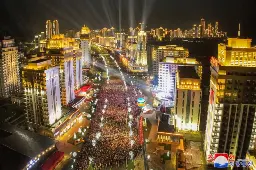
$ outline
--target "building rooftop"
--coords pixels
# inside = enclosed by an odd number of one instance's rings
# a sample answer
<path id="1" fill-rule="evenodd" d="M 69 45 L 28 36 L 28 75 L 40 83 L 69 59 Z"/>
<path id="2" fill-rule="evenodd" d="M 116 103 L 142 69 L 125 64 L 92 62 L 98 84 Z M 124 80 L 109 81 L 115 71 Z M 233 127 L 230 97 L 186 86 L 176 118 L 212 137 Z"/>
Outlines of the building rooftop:
<path id="1" fill-rule="evenodd" d="M 50 60 L 46 58 L 39 58 L 39 59 L 31 61 L 28 62 L 31 63 L 39 63 Z"/>
<path id="2" fill-rule="evenodd" d="M 200 79 L 200 78 L 197 73 L 194 67 L 192 66 L 179 66 L 178 69 L 179 73 L 179 77 L 182 78 L 189 78 L 196 79 Z"/>
<path id="3" fill-rule="evenodd" d="M 0 127 L 0 169 L 20 169 L 24 168 L 27 163 L 33 158 L 37 156 L 39 154 L 55 144 L 55 141 L 49 138 L 26 130 L 20 129 L 14 126 L 7 124 L 1 124 Z"/>
<path id="4" fill-rule="evenodd" d="M 166 114 L 162 114 L 161 120 L 160 120 L 158 128 L 158 132 L 173 133 L 174 133 L 174 125 L 170 125 L 169 122 L 169 115 Z"/>

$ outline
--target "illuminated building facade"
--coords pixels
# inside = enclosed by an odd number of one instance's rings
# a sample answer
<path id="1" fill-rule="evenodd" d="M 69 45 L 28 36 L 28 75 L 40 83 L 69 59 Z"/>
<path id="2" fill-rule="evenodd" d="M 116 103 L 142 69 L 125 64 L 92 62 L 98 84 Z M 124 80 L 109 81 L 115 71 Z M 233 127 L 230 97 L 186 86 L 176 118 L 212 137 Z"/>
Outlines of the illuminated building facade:
<path id="1" fill-rule="evenodd" d="M 178 67 L 178 66 L 187 65 L 196 66 L 196 70 L 197 70 L 200 77 L 201 77 L 201 67 L 198 62 L 193 58 L 167 57 L 166 56 L 165 61 L 159 63 L 159 70 L 158 89 L 159 91 L 164 92 L 166 100 L 167 98 L 171 107 L 173 107 L 175 103 L 176 95 L 176 75 Z"/>
<path id="2" fill-rule="evenodd" d="M 137 47 L 137 51 L 136 64 L 142 66 L 146 66 L 147 64 L 147 52 L 146 48 L 147 40 L 147 36 L 145 31 L 140 31 L 138 34 Z"/>
<path id="3" fill-rule="evenodd" d="M 77 42 L 74 39 L 70 38 L 65 38 L 63 34 L 59 34 L 61 35 L 54 35 L 52 39 L 50 39 L 47 45 L 47 56 L 52 59 L 51 60 L 52 64 L 55 66 L 59 66 L 60 68 L 60 77 L 61 97 L 62 105 L 67 105 L 72 101 L 75 99 L 74 86 L 74 68 L 73 70 L 74 64 L 74 54 L 73 52 L 74 48 L 72 48 L 77 46 Z"/>
<path id="4" fill-rule="evenodd" d="M 129 29 L 128 38 L 127 39 L 128 43 L 132 43 L 137 42 L 137 37 L 135 29 L 134 29 L 130 27 Z"/>
<path id="5" fill-rule="evenodd" d="M 18 47 L 15 46 L 15 41 L 9 36 L 0 39 L 0 97 L 6 98 L 12 96 L 10 95 L 15 94 L 20 91 L 20 81 L 19 64 L 19 60 Z"/>
<path id="6" fill-rule="evenodd" d="M 51 64 L 51 60 L 44 58 L 38 58 L 40 57 L 32 59 L 34 60 L 29 61 L 28 65 L 25 66 L 22 71 L 22 83 L 24 88 L 26 115 L 28 126 L 29 128 L 36 129 L 42 126 L 46 127 L 47 126 L 51 125 L 61 117 L 61 102 L 60 95 L 59 72 L 59 67 L 53 67 Z"/>
<path id="7" fill-rule="evenodd" d="M 205 35 L 205 28 L 206 30 L 205 25 L 205 19 L 202 18 L 201 21 L 201 29 L 200 33 L 201 37 L 204 37 Z"/>
<path id="8" fill-rule="evenodd" d="M 59 29 L 59 24 L 58 20 L 54 20 L 52 26 L 52 30 L 53 28 L 52 33 L 53 35 L 57 35 L 60 34 Z"/>
<path id="9" fill-rule="evenodd" d="M 125 33 L 121 32 L 122 33 L 115 33 L 116 48 L 120 49 L 125 48 L 125 41 L 126 37 L 125 39 Z"/>
<path id="10" fill-rule="evenodd" d="M 52 37 L 53 32 L 52 34 L 53 29 L 52 31 L 52 26 L 53 26 L 51 21 L 49 20 L 47 20 L 46 23 L 46 37 L 47 39 L 51 39 Z"/>
<path id="11" fill-rule="evenodd" d="M 91 65 L 92 61 L 90 53 L 90 29 L 88 27 L 84 26 L 83 26 L 80 33 L 81 44 L 82 56 L 83 65 L 87 67 L 89 67 Z"/>
<path id="12" fill-rule="evenodd" d="M 186 130 L 198 131 L 199 129 L 200 118 L 201 108 L 201 90 L 200 88 L 201 80 L 197 73 L 194 66 L 180 66 L 178 67 L 177 76 L 177 87 L 176 100 L 175 107 L 176 127 L 177 129 Z"/>
<path id="13" fill-rule="evenodd" d="M 75 89 L 79 89 L 83 84 L 83 77 L 82 72 L 83 68 L 82 67 L 83 65 L 82 54 L 80 50 L 75 50 L 74 53 L 74 71 L 75 83 L 74 81 L 75 85 Z"/>
<path id="14" fill-rule="evenodd" d="M 175 45 L 167 45 L 165 46 L 160 46 L 157 48 L 152 48 L 152 57 L 153 71 L 153 75 L 158 75 L 159 67 L 159 62 L 163 60 L 164 58 L 168 56 L 177 57 L 184 57 L 184 58 L 188 57 L 189 53 L 188 49 L 182 48 L 184 47 L 179 47 Z"/>
<path id="15" fill-rule="evenodd" d="M 255 115 L 256 111 L 256 91 L 255 87 L 256 83 L 256 68 L 255 64 L 256 60 L 256 48 L 251 47 L 251 39 L 241 39 L 233 38 L 228 40 L 228 45 L 220 44 L 218 47 L 218 60 L 214 58 L 211 59 L 211 68 L 210 91 L 209 103 L 205 141 L 205 148 L 206 156 L 217 152 L 233 154 L 238 158 L 242 158 L 244 159 L 248 150 L 253 150 L 255 146 L 256 130 L 256 119 Z"/>
<path id="16" fill-rule="evenodd" d="M 215 22 L 214 35 L 214 36 L 218 36 L 219 30 L 218 31 L 219 23 L 217 22 Z"/>
<path id="17" fill-rule="evenodd" d="M 158 41 L 162 41 L 165 36 L 165 32 L 164 28 L 160 27 L 161 28 L 157 28 L 155 32 L 156 32 L 156 37 Z"/>

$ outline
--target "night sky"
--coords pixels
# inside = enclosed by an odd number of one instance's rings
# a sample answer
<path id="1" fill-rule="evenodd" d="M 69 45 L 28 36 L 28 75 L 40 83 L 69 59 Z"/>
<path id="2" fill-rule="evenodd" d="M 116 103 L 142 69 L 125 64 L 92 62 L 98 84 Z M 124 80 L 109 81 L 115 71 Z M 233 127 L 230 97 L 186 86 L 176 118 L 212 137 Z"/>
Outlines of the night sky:
<path id="1" fill-rule="evenodd" d="M 143 17 L 146 22 L 148 28 L 163 26 L 171 29 L 175 29 L 179 27 L 182 29 L 187 29 L 191 28 L 193 24 L 199 24 L 201 17 L 205 18 L 206 22 L 212 22 L 219 21 L 220 29 L 228 32 L 228 36 L 236 36 L 239 22 L 242 24 L 242 35 L 246 37 L 255 38 L 256 40 L 256 15 L 253 11 L 256 7 L 256 0 L 172 0 L 122 0 L 122 27 L 127 28 L 131 26 L 137 26 L 137 23 L 141 22 Z M 90 28 L 95 29 L 113 26 L 118 28 L 119 15 L 118 4 L 119 0 L 0 0 L 1 7 L 0 12 L 1 16 L 0 21 L 0 29 L 7 30 L 14 36 L 25 37 L 27 38 L 39 32 L 44 31 L 45 27 L 45 21 L 48 19 L 58 19 L 60 23 L 60 31 L 63 32 L 69 29 L 79 29 L 84 24 L 88 25 Z"/>

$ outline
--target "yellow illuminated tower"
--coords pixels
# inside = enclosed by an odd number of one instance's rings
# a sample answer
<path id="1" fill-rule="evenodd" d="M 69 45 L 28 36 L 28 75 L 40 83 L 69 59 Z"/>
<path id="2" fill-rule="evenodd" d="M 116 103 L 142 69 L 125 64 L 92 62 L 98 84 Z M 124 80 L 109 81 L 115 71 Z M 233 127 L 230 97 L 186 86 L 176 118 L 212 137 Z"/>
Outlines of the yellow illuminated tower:
<path id="1" fill-rule="evenodd" d="M 245 159 L 247 151 L 255 149 L 256 127 L 256 87 L 255 89 L 256 81 L 256 48 L 251 46 L 252 39 L 228 38 L 228 44 L 218 44 L 218 58 L 211 58 L 211 64 L 210 93 L 205 140 L 205 148 L 206 156 L 219 152 L 220 153 L 226 153 L 235 155 L 237 159 Z"/>
<path id="2" fill-rule="evenodd" d="M 46 39 L 51 39 L 52 37 L 52 22 L 49 20 L 47 20 L 46 23 Z"/>
<path id="3" fill-rule="evenodd" d="M 145 31 L 144 30 L 144 24 L 142 23 L 140 23 L 141 25 L 140 31 L 138 32 L 137 41 L 137 53 L 136 64 L 140 66 L 147 66 L 147 52 L 146 48 L 147 42 L 147 35 Z"/>
<path id="4" fill-rule="evenodd" d="M 4 97 L 5 98 L 9 97 L 13 94 L 15 94 L 19 92 L 20 88 L 20 81 L 19 64 L 19 60 L 18 47 L 15 46 L 15 41 L 9 36 L 5 36 L 7 37 L 0 37 L 0 86 L 0 97 Z"/>
<path id="5" fill-rule="evenodd" d="M 89 28 L 88 27 L 84 25 L 82 28 L 80 33 L 81 45 L 82 54 L 83 66 L 88 67 L 90 67 L 91 63 L 92 63 L 92 61 L 90 53 L 90 32 L 91 32 Z"/>
<path id="6" fill-rule="evenodd" d="M 201 107 L 201 97 L 202 97 L 200 85 L 201 84 L 201 80 L 194 66 L 179 66 L 177 72 L 177 87 L 175 107 L 176 127 L 177 129 L 184 130 L 188 130 L 197 131 L 199 130 Z"/>
<path id="7" fill-rule="evenodd" d="M 29 129 L 34 129 L 35 130 L 42 126 L 47 127 L 55 123 L 59 119 L 61 118 L 61 101 L 60 96 L 59 73 L 59 67 L 53 67 L 51 64 L 51 60 L 47 59 L 43 57 L 39 58 L 40 57 L 30 60 L 28 63 L 22 70 L 22 82 L 24 90 L 25 100 L 25 107 L 26 117 Z"/>
<path id="8" fill-rule="evenodd" d="M 52 31 L 53 29 L 52 33 L 53 35 L 57 35 L 60 34 L 59 29 L 59 24 L 58 20 L 54 20 L 52 26 Z"/>
<path id="9" fill-rule="evenodd" d="M 74 73 L 74 48 L 78 48 L 76 46 L 75 39 L 71 38 L 65 38 L 63 34 L 58 34 L 60 35 L 54 35 L 49 41 L 47 45 L 47 57 L 51 59 L 52 65 L 61 67 L 60 68 L 60 77 L 61 97 L 62 105 L 67 105 L 72 101 L 75 99 L 74 86 L 74 80 L 75 82 Z"/>
<path id="10" fill-rule="evenodd" d="M 201 37 L 204 37 L 205 35 L 205 26 L 206 28 L 205 23 L 205 19 L 202 18 L 201 21 L 201 25 L 200 23 L 201 27 L 201 32 L 200 33 Z"/>
<path id="11" fill-rule="evenodd" d="M 212 27 L 211 23 L 209 24 L 208 25 L 208 34 L 207 32 L 209 38 L 210 37 L 212 36 Z"/>
<path id="12" fill-rule="evenodd" d="M 218 29 L 219 25 L 219 23 L 217 21 L 215 24 L 215 28 L 214 32 L 215 36 L 217 36 L 219 31 Z"/>

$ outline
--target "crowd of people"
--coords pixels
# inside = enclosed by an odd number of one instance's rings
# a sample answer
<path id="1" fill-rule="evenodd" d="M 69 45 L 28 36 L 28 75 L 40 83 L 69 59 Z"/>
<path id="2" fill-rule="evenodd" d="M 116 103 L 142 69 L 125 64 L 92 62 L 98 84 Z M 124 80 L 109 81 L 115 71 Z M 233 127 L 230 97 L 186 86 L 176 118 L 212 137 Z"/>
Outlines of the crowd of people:
<path id="1" fill-rule="evenodd" d="M 76 169 L 84 170 L 91 166 L 98 170 L 101 169 L 108 169 L 112 167 L 116 167 L 124 165 L 126 161 L 130 159 L 129 151 L 133 151 L 134 157 L 140 153 L 142 148 L 139 144 L 138 135 L 138 117 L 140 113 L 140 109 L 137 105 L 137 99 L 143 96 L 138 92 L 139 90 L 134 86 L 127 86 L 127 90 L 125 87 L 123 81 L 119 78 L 114 76 L 110 77 L 109 84 L 105 83 L 101 88 L 100 92 L 98 96 L 98 101 L 96 106 L 96 110 L 91 121 L 90 128 L 87 135 L 87 139 L 84 144 L 77 159 Z M 128 101 L 130 104 L 131 111 L 130 113 L 133 117 L 133 119 L 131 128 L 133 132 L 133 136 L 129 135 L 130 129 L 127 123 L 129 121 L 128 114 Z M 92 141 L 95 140 L 96 136 L 100 131 L 101 136 L 96 141 L 94 145 Z M 131 140 L 135 143 L 131 145 Z"/>

